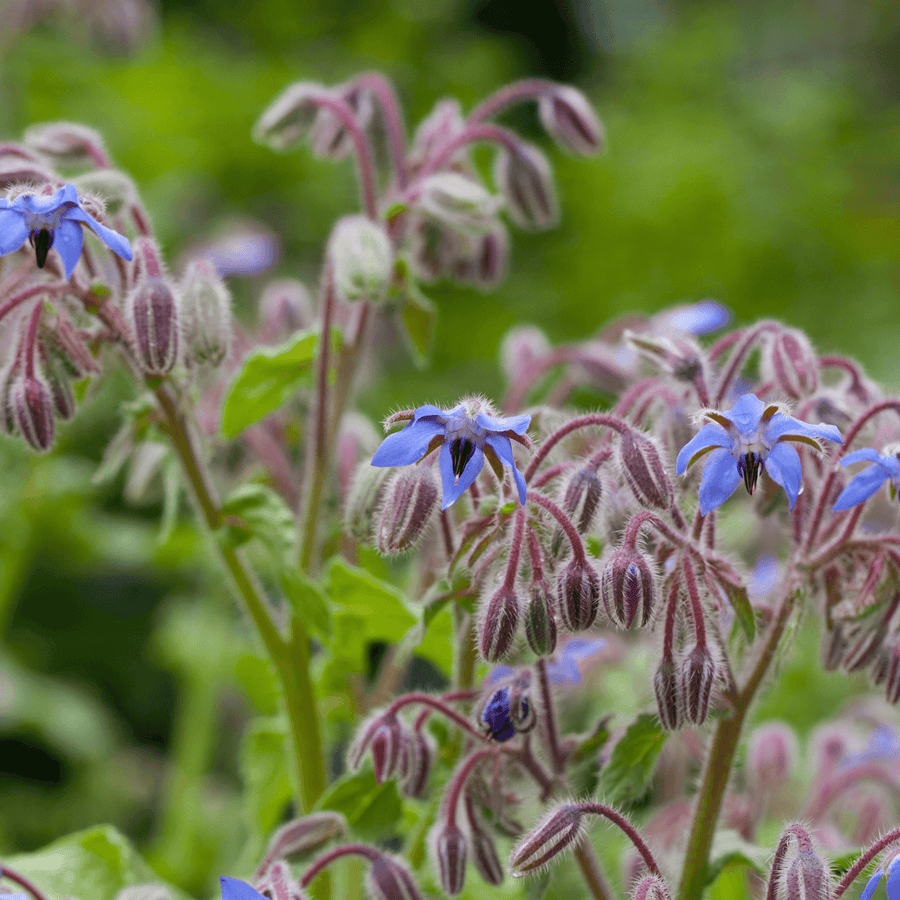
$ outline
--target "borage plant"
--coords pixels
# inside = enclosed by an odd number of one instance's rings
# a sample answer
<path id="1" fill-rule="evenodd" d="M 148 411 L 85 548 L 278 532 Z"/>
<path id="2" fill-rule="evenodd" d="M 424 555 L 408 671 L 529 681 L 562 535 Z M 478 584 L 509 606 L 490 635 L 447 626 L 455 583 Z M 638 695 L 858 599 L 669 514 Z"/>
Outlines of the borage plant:
<path id="1" fill-rule="evenodd" d="M 900 401 L 884 397 L 850 359 L 819 355 L 799 331 L 770 320 L 703 340 L 729 323 L 729 310 L 710 300 L 616 325 L 587 340 L 553 347 L 537 328 L 517 326 L 501 349 L 509 393 L 495 406 L 479 395 L 391 412 L 380 447 L 372 425 L 352 408 L 357 371 L 401 340 L 424 365 L 436 314 L 420 285 L 443 279 L 488 290 L 504 276 L 510 250 L 506 222 L 531 230 L 554 225 L 558 205 L 546 154 L 495 121 L 512 104 L 536 100 L 541 124 L 566 151 L 587 156 L 603 149 L 603 127 L 580 92 L 539 79 L 510 85 L 466 115 L 455 101 L 441 100 L 408 141 L 394 91 L 382 77 L 368 73 L 335 88 L 299 82 L 276 99 L 256 124 L 256 139 L 280 151 L 307 143 L 319 157 L 356 162 L 362 211 L 339 220 L 326 244 L 316 314 L 297 285 L 270 285 L 257 329 L 232 321 L 228 289 L 212 261 L 197 257 L 177 279 L 169 274 L 136 187 L 111 165 L 98 134 L 79 126 L 52 123 L 0 148 L 0 219 L 3 427 L 41 453 L 52 448 L 56 422 L 76 414 L 75 384 L 123 361 L 141 392 L 107 454 L 106 475 L 164 444 L 271 663 L 282 711 L 272 727 L 293 789 L 292 811 L 277 791 L 221 892 L 226 899 L 329 897 L 341 877 L 349 897 L 363 884 L 379 900 L 422 897 L 425 890 L 490 897 L 509 876 L 523 878 L 531 898 L 548 886 L 547 866 L 569 853 L 576 866 L 557 870 L 558 888 L 592 896 L 694 900 L 704 895 L 838 899 L 881 851 L 889 851 L 863 893 L 897 895 L 895 827 L 900 739 L 883 712 L 843 718 L 814 737 L 806 776 L 794 775 L 799 739 L 788 724 L 747 722 L 802 613 L 822 620 L 824 668 L 867 671 L 893 705 L 900 696 L 900 546 L 896 513 L 880 496 L 897 488 Z M 45 896 L 25 857 L 2 875 L 40 900 Z M 494 178 L 486 180 L 472 150 L 477 143 L 493 148 Z M 770 853 L 763 842 L 777 814 L 793 817 Z M 575 390 L 608 405 L 603 413 L 569 408 Z M 790 778 L 804 785 L 791 812 L 782 803 Z M 389 648 L 370 671 L 367 650 L 379 642 Z M 341 763 L 332 752 L 352 734 Z M 591 831 L 598 817 L 616 830 Z M 381 557 L 404 557 L 388 571 Z M 844 465 L 868 464 L 848 478 Z"/>

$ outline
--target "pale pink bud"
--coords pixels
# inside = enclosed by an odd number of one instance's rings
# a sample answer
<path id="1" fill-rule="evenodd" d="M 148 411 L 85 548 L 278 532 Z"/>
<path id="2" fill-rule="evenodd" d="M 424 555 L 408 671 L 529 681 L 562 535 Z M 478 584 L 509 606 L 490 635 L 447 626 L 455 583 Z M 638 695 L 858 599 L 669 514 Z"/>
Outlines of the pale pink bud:
<path id="1" fill-rule="evenodd" d="M 561 506 L 571 520 L 573 524 L 580 534 L 585 535 L 590 529 L 602 496 L 602 483 L 598 475 L 596 467 L 587 466 L 576 470 L 571 474 L 567 481 Z"/>
<path id="2" fill-rule="evenodd" d="M 479 647 L 482 657 L 489 662 L 497 662 L 509 653 L 512 648 L 519 622 L 521 601 L 515 587 L 501 586 L 490 598 L 484 606 L 479 629 Z"/>
<path id="3" fill-rule="evenodd" d="M 177 360 L 179 344 L 179 326 L 178 305 L 174 294 L 161 278 L 151 277 L 141 281 L 131 296 L 130 306 L 135 338 L 136 357 L 142 368 L 150 375 L 160 377 L 171 371 Z"/>
<path id="4" fill-rule="evenodd" d="M 758 787 L 767 790 L 776 790 L 784 786 L 790 778 L 797 756 L 797 742 L 793 731 L 785 724 L 778 722 L 770 722 L 755 730 L 750 737 L 748 755 L 748 773 Z"/>
<path id="5" fill-rule="evenodd" d="M 386 556 L 401 554 L 417 546 L 427 529 L 437 508 L 439 488 L 432 466 L 417 466 L 405 468 L 396 473 L 386 489 L 378 528 L 376 545 L 379 551 Z"/>
<path id="6" fill-rule="evenodd" d="M 400 786 L 404 794 L 410 797 L 417 798 L 422 797 L 433 762 L 435 750 L 430 741 L 422 732 L 417 730 L 408 736 L 401 749 L 401 762 L 400 769 L 402 778 Z"/>
<path id="7" fill-rule="evenodd" d="M 453 172 L 440 172 L 423 178 L 419 188 L 418 207 L 422 214 L 437 224 L 466 235 L 482 235 L 495 228 L 497 215 L 502 205 L 501 199 L 493 195 L 476 179 Z"/>
<path id="8" fill-rule="evenodd" d="M 254 880 L 253 887 L 261 894 L 271 900 L 304 900 L 304 895 L 298 882 L 293 876 L 289 867 L 286 863 L 279 860 L 270 865 L 265 871 L 263 875 Z"/>
<path id="9" fill-rule="evenodd" d="M 510 872 L 515 878 L 538 871 L 548 865 L 562 852 L 574 846 L 583 836 L 583 814 L 578 810 L 564 804 L 553 809 L 535 828 L 528 832 L 514 849 L 509 860 Z"/>
<path id="10" fill-rule="evenodd" d="M 607 615 L 619 627 L 627 629 L 635 622 L 642 628 L 649 622 L 653 611 L 656 591 L 654 574 L 647 558 L 635 548 L 623 547 L 612 554 L 603 570 L 601 581 L 601 595 Z"/>
<path id="11" fill-rule="evenodd" d="M 550 135 L 564 148 L 577 155 L 588 156 L 602 152 L 605 146 L 605 133 L 601 123 L 586 97 L 580 91 L 570 86 L 560 85 L 554 87 L 539 99 L 538 110 L 541 123 Z"/>
<path id="12" fill-rule="evenodd" d="M 431 838 L 432 855 L 443 892 L 456 897 L 464 887 L 468 844 L 466 838 L 461 829 L 454 824 L 438 822 Z"/>
<path id="13" fill-rule="evenodd" d="M 313 812 L 289 822 L 278 829 L 271 839 L 265 856 L 259 867 L 260 871 L 266 870 L 272 862 L 295 855 L 307 853 L 316 849 L 346 830 L 346 821 L 341 814 L 331 811 Z"/>
<path id="14" fill-rule="evenodd" d="M 570 631 L 582 631 L 591 627 L 595 620 L 599 609 L 600 588 L 600 577 L 594 568 L 589 563 L 573 559 L 559 574 L 556 587 L 558 610 L 564 625 Z"/>
<path id="15" fill-rule="evenodd" d="M 315 116 L 309 135 L 309 143 L 313 156 L 338 162 L 356 151 L 356 144 L 352 134 L 344 122 L 336 114 L 326 107 L 320 107 Z M 353 113 L 361 129 L 366 130 L 372 121 L 375 109 L 373 96 L 370 90 L 352 81 L 332 88 L 333 94 L 345 102 Z"/>
<path id="16" fill-rule="evenodd" d="M 9 399 L 17 431 L 34 450 L 41 452 L 49 450 L 54 438 L 53 402 L 45 383 L 33 376 L 21 375 L 13 380 L 10 388 Z"/>
<path id="17" fill-rule="evenodd" d="M 315 99 L 331 94 L 322 84 L 307 82 L 299 82 L 290 85 L 269 105 L 255 125 L 252 132 L 254 140 L 276 150 L 284 150 L 291 149 L 305 139 L 313 124 L 319 108 Z"/>
<path id="18" fill-rule="evenodd" d="M 778 385 L 788 396 L 798 399 L 808 396 L 818 388 L 818 359 L 807 336 L 799 330 L 780 327 L 773 336 L 768 346 L 767 361 Z"/>
<path id="19" fill-rule="evenodd" d="M 424 900 L 410 873 L 402 862 L 396 859 L 380 853 L 369 867 L 366 880 L 368 888 L 373 900 Z"/>
<path id="20" fill-rule="evenodd" d="M 540 578 L 531 582 L 525 617 L 525 627 L 528 643 L 533 652 L 539 656 L 549 656 L 554 653 L 557 643 L 557 628 L 553 606 L 553 598 L 549 587 L 544 579 Z"/>
<path id="21" fill-rule="evenodd" d="M 412 170 L 418 170 L 452 139 L 462 132 L 465 126 L 464 120 L 459 102 L 454 99 L 439 100 L 427 117 L 423 119 L 416 130 L 409 153 L 409 163 Z M 448 167 L 465 163 L 468 158 L 468 148 L 461 148 L 453 156 Z"/>
<path id="22" fill-rule="evenodd" d="M 495 169 L 496 181 L 506 200 L 510 216 L 517 225 L 526 230 L 544 230 L 555 226 L 559 216 L 558 204 L 550 165 L 544 155 L 535 145 L 520 143 L 515 151 L 505 150 L 498 153 Z"/>
<path id="23" fill-rule="evenodd" d="M 509 238 L 505 228 L 498 226 L 479 238 L 476 242 L 474 255 L 472 260 L 471 281 L 480 288 L 490 290 L 499 284 L 506 272 L 509 253 Z"/>
<path id="24" fill-rule="evenodd" d="M 786 892 L 788 900 L 830 900 L 832 895 L 829 869 L 814 851 L 810 849 L 797 854 L 787 871 L 785 879 Z"/>
<path id="25" fill-rule="evenodd" d="M 231 298 L 228 289 L 211 262 L 203 258 L 193 260 L 189 263 L 180 287 L 182 321 L 186 350 L 192 360 L 202 365 L 218 366 L 227 358 L 231 345 L 232 331 Z"/>
<path id="26" fill-rule="evenodd" d="M 400 758 L 401 748 L 406 738 L 401 723 L 392 715 L 384 719 L 372 738 L 370 748 L 376 782 L 380 785 L 386 780 L 394 776 L 398 769 Z"/>
<path id="27" fill-rule="evenodd" d="M 624 477 L 634 495 L 641 505 L 667 510 L 672 506 L 674 498 L 672 485 L 657 446 L 648 438 L 638 433 L 628 430 L 622 435 L 620 443 L 620 458 Z"/>
<path id="28" fill-rule="evenodd" d="M 676 730 L 681 727 L 683 719 L 683 711 L 679 693 L 678 674 L 674 661 L 669 658 L 663 658 L 654 676 L 654 691 L 657 703 L 658 714 L 662 727 L 667 730 Z"/>
<path id="29" fill-rule="evenodd" d="M 685 718 L 694 725 L 701 725 L 705 720 L 708 712 L 711 690 L 716 674 L 716 668 L 712 655 L 706 646 L 697 645 L 683 661 L 679 671 L 679 678 Z"/>
<path id="30" fill-rule="evenodd" d="M 536 326 L 530 325 L 523 325 L 512 328 L 502 339 L 500 351 L 501 367 L 508 383 L 512 385 L 529 376 L 535 364 L 544 358 L 551 350 L 551 344 L 545 333 Z"/>
<path id="31" fill-rule="evenodd" d="M 102 136 L 96 131 L 83 125 L 67 122 L 53 122 L 32 126 L 26 130 L 23 138 L 25 143 L 43 155 L 67 166 L 96 166 L 99 162 L 107 160 Z"/>

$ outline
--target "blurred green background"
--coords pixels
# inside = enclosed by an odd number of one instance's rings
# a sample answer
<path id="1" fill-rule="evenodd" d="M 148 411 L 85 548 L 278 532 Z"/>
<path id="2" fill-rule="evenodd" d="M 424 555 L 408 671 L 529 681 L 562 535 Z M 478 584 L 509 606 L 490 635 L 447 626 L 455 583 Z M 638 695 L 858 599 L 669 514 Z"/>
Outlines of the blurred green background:
<path id="1" fill-rule="evenodd" d="M 378 69 L 395 82 L 411 129 L 443 95 L 457 96 L 467 109 L 505 82 L 535 74 L 575 83 L 589 95 L 607 126 L 609 150 L 597 160 L 572 159 L 547 146 L 531 107 L 514 111 L 508 122 L 547 148 L 558 174 L 563 224 L 553 233 L 513 235 L 510 275 L 493 295 L 445 285 L 428 290 L 440 310 L 432 370 L 422 373 L 398 353 L 381 380 L 367 388 L 360 404 L 377 419 L 390 408 L 429 401 L 445 403 L 473 390 L 499 397 L 498 342 L 513 323 L 538 323 L 554 341 L 581 339 L 625 311 L 652 312 L 677 302 L 713 297 L 732 307 L 738 324 L 771 315 L 807 330 L 820 350 L 855 356 L 880 381 L 899 386 L 900 104 L 900 6 L 891 2 L 677 2 L 673 0 L 561 0 L 524 5 L 510 0 L 260 0 L 251 4 L 118 0 L 0 0 L 0 140 L 16 140 L 31 123 L 62 119 L 89 124 L 105 135 L 113 160 L 135 178 L 170 260 L 232 219 L 250 217 L 278 233 L 284 247 L 275 273 L 314 282 L 331 223 L 357 203 L 353 168 L 315 160 L 305 151 L 279 156 L 250 141 L 250 127 L 270 100 L 291 80 L 338 82 L 361 70 Z M 242 847 L 237 743 L 248 714 L 270 711 L 266 697 L 247 689 L 255 658 L 187 515 L 164 541 L 158 541 L 158 497 L 137 511 L 122 500 L 122 483 L 94 488 L 89 479 L 117 422 L 115 386 L 93 393 L 49 460 L 35 460 L 10 440 L 0 443 L 0 810 L 0 854 L 23 850 L 99 821 L 112 821 L 135 839 L 168 877 L 196 892 Z M 232 279 L 239 314 L 251 321 L 263 278 Z M 819 677 L 803 713 L 843 689 L 847 679 Z M 198 657 L 196 634 L 221 629 L 221 657 Z M 791 715 L 788 694 L 766 707 L 772 715 Z"/>

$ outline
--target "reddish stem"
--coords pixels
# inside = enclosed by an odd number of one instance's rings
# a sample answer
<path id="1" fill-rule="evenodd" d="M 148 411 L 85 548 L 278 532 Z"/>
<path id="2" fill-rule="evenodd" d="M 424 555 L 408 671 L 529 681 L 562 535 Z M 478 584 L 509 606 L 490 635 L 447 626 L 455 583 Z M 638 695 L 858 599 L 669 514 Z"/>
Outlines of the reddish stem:
<path id="1" fill-rule="evenodd" d="M 574 559 L 581 565 L 587 565 L 587 558 L 583 543 L 580 536 L 571 521 L 555 503 L 543 495 L 533 491 L 528 494 L 528 499 L 547 510 L 559 523 L 566 535 L 572 547 Z"/>
<path id="2" fill-rule="evenodd" d="M 305 873 L 300 880 L 300 885 L 303 889 L 308 886 L 314 878 L 333 862 L 340 857 L 351 855 L 357 855 L 368 859 L 370 863 L 375 862 L 382 853 L 369 845 L 360 843 L 352 843 L 336 847 L 319 857 Z"/>
<path id="3" fill-rule="evenodd" d="M 524 474 L 525 481 L 529 482 L 540 464 L 546 457 L 553 447 L 571 433 L 582 428 L 594 426 L 604 426 L 612 429 L 621 435 L 631 431 L 631 426 L 619 417 L 600 413 L 579 416 L 562 426 L 546 438 L 532 458 Z"/>
<path id="4" fill-rule="evenodd" d="M 37 886 L 22 874 L 4 865 L 0 865 L 0 878 L 5 878 L 17 884 L 26 890 L 37 900 L 48 900 L 43 893 Z"/>

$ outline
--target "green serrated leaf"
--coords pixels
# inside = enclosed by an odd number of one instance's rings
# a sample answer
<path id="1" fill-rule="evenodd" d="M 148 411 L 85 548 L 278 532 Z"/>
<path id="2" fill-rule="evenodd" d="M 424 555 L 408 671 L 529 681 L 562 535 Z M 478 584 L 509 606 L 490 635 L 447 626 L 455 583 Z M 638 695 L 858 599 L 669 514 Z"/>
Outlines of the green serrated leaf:
<path id="1" fill-rule="evenodd" d="M 767 864 L 769 856 L 768 850 L 746 841 L 734 829 L 719 829 L 715 836 L 710 856 L 710 862 L 706 874 L 706 884 L 713 883 L 726 868 L 749 868 L 758 874 L 763 875 L 768 871 Z"/>
<path id="2" fill-rule="evenodd" d="M 403 816 L 403 804 L 393 780 L 378 786 L 373 772 L 369 772 L 343 776 L 326 791 L 316 804 L 316 809 L 337 811 L 344 815 L 352 832 L 363 840 L 374 841 L 390 836 Z"/>
<path id="3" fill-rule="evenodd" d="M 401 331 L 412 354 L 413 360 L 418 367 L 422 368 L 427 364 L 434 340 L 437 312 L 434 305 L 414 284 L 410 283 L 405 294 L 403 304 L 400 310 Z"/>
<path id="4" fill-rule="evenodd" d="M 613 750 L 609 761 L 600 774 L 597 792 L 613 805 L 630 806 L 641 800 L 648 790 L 659 754 L 668 737 L 655 715 L 642 712 L 628 728 Z"/>
<path id="5" fill-rule="evenodd" d="M 222 434 L 231 440 L 245 429 L 288 402 L 309 379 L 319 336 L 313 331 L 301 331 L 283 345 L 276 347 L 261 347 L 248 354 L 229 386 L 222 408 Z"/>
<path id="6" fill-rule="evenodd" d="M 327 597 L 321 586 L 298 570 L 292 569 L 282 572 L 281 583 L 286 597 L 295 615 L 302 619 L 307 628 L 325 638 L 330 638 L 332 631 L 331 614 Z"/>
<path id="7" fill-rule="evenodd" d="M 233 547 L 239 547 L 255 537 L 262 541 L 277 559 L 281 559 L 293 544 L 295 525 L 294 517 L 281 496 L 265 485 L 251 483 L 239 486 L 227 499 L 221 509 L 223 526 L 217 534 Z"/>

